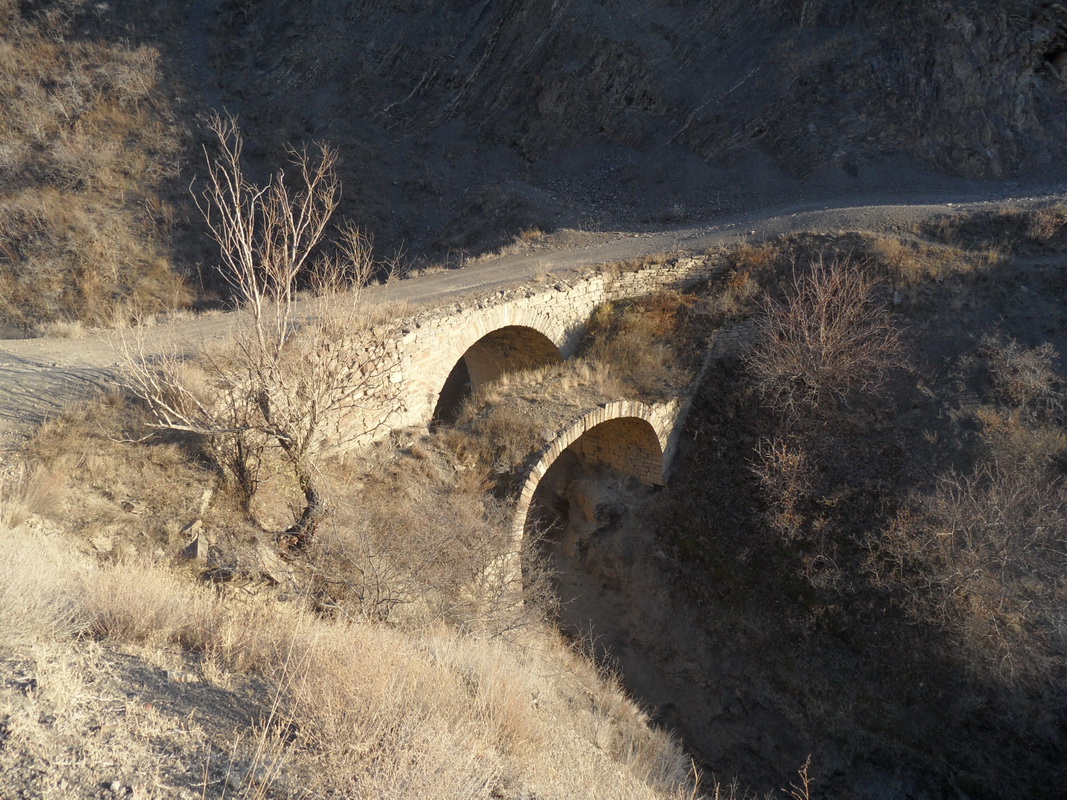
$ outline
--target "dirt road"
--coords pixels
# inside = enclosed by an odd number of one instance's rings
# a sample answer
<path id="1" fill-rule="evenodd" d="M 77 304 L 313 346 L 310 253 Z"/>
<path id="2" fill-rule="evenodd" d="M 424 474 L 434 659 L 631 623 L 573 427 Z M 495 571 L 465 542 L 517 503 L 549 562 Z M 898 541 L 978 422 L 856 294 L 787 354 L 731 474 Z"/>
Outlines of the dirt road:
<path id="1" fill-rule="evenodd" d="M 761 239 L 797 231 L 905 231 L 923 218 L 994 206 L 1019 206 L 1062 198 L 1062 194 L 1010 197 L 924 198 L 910 204 L 872 204 L 838 207 L 828 204 L 809 204 L 739 215 L 708 223 L 653 230 L 574 235 L 568 242 L 534 252 L 488 259 L 464 268 L 439 272 L 366 289 L 371 302 L 405 302 L 421 309 L 466 296 L 484 294 L 549 273 L 560 276 L 600 264 L 632 259 L 661 252 L 696 251 L 742 239 Z M 132 339 L 132 332 L 99 331 L 77 339 L 45 338 L 0 341 L 0 453 L 12 454 L 39 423 L 75 399 L 105 390 L 120 381 L 123 338 Z M 234 325 L 233 313 L 180 318 L 138 330 L 137 334 L 147 355 L 171 351 L 195 353 L 205 342 L 224 338 Z"/>

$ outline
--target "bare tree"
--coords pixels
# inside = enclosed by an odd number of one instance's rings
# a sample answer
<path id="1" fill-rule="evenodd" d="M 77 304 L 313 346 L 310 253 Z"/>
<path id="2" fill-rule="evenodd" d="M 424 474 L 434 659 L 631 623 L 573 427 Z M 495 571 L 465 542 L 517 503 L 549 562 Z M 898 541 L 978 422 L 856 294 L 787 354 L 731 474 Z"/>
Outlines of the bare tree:
<path id="1" fill-rule="evenodd" d="M 158 428 L 192 433 L 203 437 L 220 467 L 233 478 L 250 516 L 262 456 L 267 448 L 277 448 L 291 467 L 306 504 L 295 524 L 281 535 L 297 547 L 306 544 L 327 509 L 317 474 L 323 457 L 384 423 L 392 364 L 386 345 L 389 331 L 368 321 L 358 297 L 374 267 L 368 242 L 355 228 L 341 229 L 337 252 L 327 257 L 313 257 L 339 200 L 339 184 L 334 171 L 336 152 L 321 145 L 313 155 L 306 149 L 290 151 L 296 186 L 291 188 L 280 170 L 262 187 L 248 180 L 241 165 L 243 141 L 235 119 L 215 117 L 210 126 L 220 142 L 218 156 L 208 158 L 208 183 L 197 203 L 221 252 L 221 272 L 243 307 L 231 347 L 220 354 L 204 355 L 192 365 L 173 355 L 151 361 L 140 350 L 127 359 L 129 384 L 150 408 Z M 304 279 L 319 294 L 297 313 L 297 296 Z"/>

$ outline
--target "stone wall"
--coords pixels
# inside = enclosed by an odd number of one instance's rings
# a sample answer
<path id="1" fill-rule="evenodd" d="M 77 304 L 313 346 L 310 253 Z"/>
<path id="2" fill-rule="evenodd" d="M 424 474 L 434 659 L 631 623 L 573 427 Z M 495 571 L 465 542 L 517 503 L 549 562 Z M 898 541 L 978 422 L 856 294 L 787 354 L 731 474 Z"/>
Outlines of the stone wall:
<path id="1" fill-rule="evenodd" d="M 564 280 L 525 285 L 424 312 L 402 321 L 397 350 L 396 379 L 402 389 L 388 415 L 392 427 L 421 426 L 430 422 L 447 379 L 460 360 L 470 352 L 467 362 L 472 384 L 484 377 L 494 378 L 513 369 L 523 369 L 574 354 L 594 310 L 604 303 L 643 296 L 664 288 L 685 288 L 712 277 L 720 266 L 709 256 L 682 256 L 634 270 L 602 269 Z M 544 346 L 546 341 L 555 345 L 555 352 Z M 492 334 L 507 329 L 506 335 Z M 472 351 L 486 337 L 492 337 Z"/>

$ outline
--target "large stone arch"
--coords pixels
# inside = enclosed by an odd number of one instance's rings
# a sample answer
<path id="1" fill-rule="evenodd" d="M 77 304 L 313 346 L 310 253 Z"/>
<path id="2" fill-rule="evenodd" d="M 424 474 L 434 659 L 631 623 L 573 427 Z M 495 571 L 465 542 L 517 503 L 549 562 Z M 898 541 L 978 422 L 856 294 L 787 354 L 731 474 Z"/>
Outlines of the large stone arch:
<path id="1" fill-rule="evenodd" d="M 478 388 L 497 379 L 506 374 L 561 362 L 564 357 L 557 343 L 543 331 L 529 325 L 509 324 L 486 332 L 465 348 L 455 361 L 439 392 L 432 417 L 433 421 L 454 422 L 463 399 Z"/>
<path id="2" fill-rule="evenodd" d="M 606 466 L 655 486 L 666 485 L 666 463 L 673 420 L 661 410 L 636 401 L 616 401 L 592 410 L 562 432 L 541 454 L 528 472 L 518 498 L 513 518 L 512 529 L 517 541 L 524 533 L 531 506 L 541 480 L 564 452 L 570 451 L 584 464 L 590 466 Z"/>

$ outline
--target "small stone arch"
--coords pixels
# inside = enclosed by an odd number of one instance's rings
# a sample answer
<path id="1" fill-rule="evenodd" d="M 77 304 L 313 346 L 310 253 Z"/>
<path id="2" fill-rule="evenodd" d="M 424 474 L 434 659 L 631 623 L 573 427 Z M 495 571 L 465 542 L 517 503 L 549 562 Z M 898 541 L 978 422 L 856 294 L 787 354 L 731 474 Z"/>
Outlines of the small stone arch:
<path id="1" fill-rule="evenodd" d="M 513 519 L 512 530 L 517 542 L 524 534 L 529 512 L 541 480 L 560 456 L 567 451 L 585 465 L 610 467 L 652 486 L 664 486 L 665 482 L 669 428 L 652 407 L 636 401 L 619 401 L 606 404 L 588 413 L 561 433 L 541 455 L 531 468 L 520 492 Z"/>
<path id="2" fill-rule="evenodd" d="M 433 422 L 454 423 L 464 399 L 480 387 L 495 380 L 508 373 L 545 366 L 563 361 L 561 350 L 550 338 L 536 328 L 516 324 L 503 326 L 483 335 L 466 349 L 455 363 L 440 392 L 432 417 Z"/>

